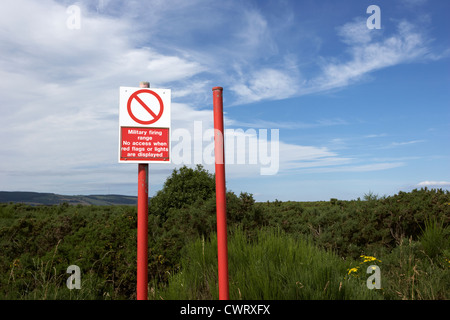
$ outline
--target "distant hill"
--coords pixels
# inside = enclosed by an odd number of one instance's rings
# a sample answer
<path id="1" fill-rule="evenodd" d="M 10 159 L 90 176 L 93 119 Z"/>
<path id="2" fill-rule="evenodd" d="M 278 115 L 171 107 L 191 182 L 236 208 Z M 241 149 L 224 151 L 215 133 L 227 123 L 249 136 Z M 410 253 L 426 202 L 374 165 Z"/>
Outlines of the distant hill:
<path id="1" fill-rule="evenodd" d="M 12 192 L 0 191 L 0 203 L 7 203 L 11 202 L 16 203 L 23 203 L 33 205 L 55 205 L 63 203 L 67 203 L 73 205 L 81 204 L 82 205 L 137 205 L 137 197 L 133 196 L 115 195 L 75 195 L 71 196 L 65 195 L 60 195 L 52 193 L 24 192 Z"/>

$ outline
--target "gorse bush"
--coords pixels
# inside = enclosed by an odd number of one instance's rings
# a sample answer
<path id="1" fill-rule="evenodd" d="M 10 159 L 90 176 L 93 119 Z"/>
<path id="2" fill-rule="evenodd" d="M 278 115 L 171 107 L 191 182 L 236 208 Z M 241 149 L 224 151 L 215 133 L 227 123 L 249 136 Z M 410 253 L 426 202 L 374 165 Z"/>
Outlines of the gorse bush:
<path id="1" fill-rule="evenodd" d="M 179 169 L 175 169 L 171 175 L 166 180 L 162 189 L 158 191 L 155 197 L 151 198 L 149 208 L 151 214 L 158 215 L 165 218 L 170 208 L 179 209 L 193 204 L 199 200 L 206 200 L 212 197 L 215 193 L 215 181 L 214 176 L 205 170 L 201 165 L 197 165 L 196 169 L 189 168 L 184 166 Z"/>
<path id="2" fill-rule="evenodd" d="M 0 220 L 0 247 L 1 253 L 0 268 L 2 276 L 0 280 L 0 297 L 9 299 L 26 298 L 40 299 L 48 296 L 49 290 L 42 290 L 43 283 L 48 287 L 53 287 L 51 298 L 58 298 L 58 292 L 54 293 L 59 287 L 64 292 L 69 291 L 64 284 L 69 275 L 65 273 L 68 266 L 74 264 L 79 266 L 87 278 L 98 287 L 88 296 L 92 298 L 104 298 L 103 293 L 108 292 L 116 297 L 126 297 L 136 290 L 133 282 L 135 278 L 136 240 L 135 207 L 91 207 L 73 206 L 32 207 L 21 205 L 3 205 L 1 209 L 13 207 L 18 218 L 13 222 Z"/>
<path id="3" fill-rule="evenodd" d="M 449 191 L 421 189 L 409 193 L 401 192 L 397 195 L 376 200 L 362 201 L 334 201 L 330 203 L 320 202 L 314 204 L 306 203 L 262 203 L 257 205 L 263 210 L 265 219 L 269 225 L 279 226 L 289 233 L 311 234 L 318 245 L 331 250 L 335 250 L 343 256 L 351 256 L 356 258 L 363 254 L 370 255 L 375 252 L 383 250 L 390 250 L 400 244 L 403 239 L 411 237 L 415 240 L 419 238 L 427 220 L 432 217 L 442 222 L 443 226 L 448 226 L 450 222 L 450 208 L 449 204 L 450 196 Z"/>

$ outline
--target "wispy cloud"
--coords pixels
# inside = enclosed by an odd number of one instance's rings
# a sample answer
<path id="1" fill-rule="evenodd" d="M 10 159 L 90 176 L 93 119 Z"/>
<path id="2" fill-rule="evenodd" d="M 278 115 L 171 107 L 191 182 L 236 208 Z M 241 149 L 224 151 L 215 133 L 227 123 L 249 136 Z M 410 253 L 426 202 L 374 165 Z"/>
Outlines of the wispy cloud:
<path id="1" fill-rule="evenodd" d="M 412 141 L 398 142 L 391 142 L 391 143 L 387 145 L 382 147 L 383 148 L 392 148 L 409 145 L 412 145 L 420 143 L 425 142 L 425 140 L 410 140 Z"/>
<path id="2" fill-rule="evenodd" d="M 236 80 L 232 88 L 238 98 L 238 103 L 248 103 L 263 100 L 274 100 L 343 88 L 362 80 L 375 71 L 401 64 L 429 60 L 437 60 L 448 55 L 447 51 L 440 53 L 433 53 L 429 47 L 431 41 L 427 37 L 424 31 L 416 27 L 411 23 L 405 20 L 399 22 L 395 31 L 388 34 L 383 30 L 369 30 L 366 25 L 366 20 L 359 18 L 336 29 L 337 35 L 346 46 L 347 58 L 342 58 L 319 56 L 317 60 L 320 68 L 315 74 L 310 74 L 307 79 L 301 69 L 291 58 L 291 63 L 281 64 L 276 68 L 266 68 L 259 70 L 253 70 L 246 68 Z"/>
<path id="3" fill-rule="evenodd" d="M 400 0 L 401 3 L 406 6 L 415 8 L 415 7 L 423 5 L 429 1 L 427 0 Z"/>
<path id="4" fill-rule="evenodd" d="M 230 88 L 238 98 L 234 104 L 240 104 L 251 103 L 264 100 L 277 100 L 291 97 L 295 95 L 299 92 L 299 81 L 298 73 L 293 69 L 281 67 L 280 69 L 266 68 L 246 74 L 235 84 L 230 87 Z"/>
<path id="5" fill-rule="evenodd" d="M 388 136 L 387 135 L 386 133 L 382 133 L 380 134 L 373 134 L 365 135 L 364 138 L 376 138 Z"/>
<path id="6" fill-rule="evenodd" d="M 258 119 L 253 121 L 242 121 L 234 119 L 230 119 L 227 124 L 234 127 L 262 128 L 291 129 L 307 129 L 323 127 L 338 126 L 347 125 L 350 123 L 343 119 L 336 118 L 334 119 L 321 119 L 314 122 L 308 122 L 310 123 L 295 121 L 297 122 L 293 122 L 271 121 Z"/>
<path id="7" fill-rule="evenodd" d="M 344 172 L 364 172 L 379 171 L 391 169 L 403 166 L 407 163 L 401 162 L 387 162 L 385 163 L 373 163 L 362 165 L 337 166 L 331 167 L 327 167 L 314 169 L 310 169 L 303 171 L 306 173 L 321 173 Z"/>
<path id="8" fill-rule="evenodd" d="M 374 71 L 400 64 L 413 62 L 413 61 L 426 59 L 431 50 L 427 47 L 428 41 L 423 33 L 415 28 L 412 24 L 406 21 L 402 21 L 398 24 L 396 33 L 386 37 L 377 37 L 381 39 L 375 39 L 374 35 L 378 31 L 368 30 L 365 26 L 365 20 L 357 19 L 356 21 L 346 24 L 338 30 L 343 42 L 349 44 L 348 51 L 350 55 L 350 60 L 343 62 L 327 62 L 325 58 L 322 67 L 323 73 L 318 78 L 312 79 L 309 91 L 315 92 L 344 87 L 361 79 L 366 75 Z"/>

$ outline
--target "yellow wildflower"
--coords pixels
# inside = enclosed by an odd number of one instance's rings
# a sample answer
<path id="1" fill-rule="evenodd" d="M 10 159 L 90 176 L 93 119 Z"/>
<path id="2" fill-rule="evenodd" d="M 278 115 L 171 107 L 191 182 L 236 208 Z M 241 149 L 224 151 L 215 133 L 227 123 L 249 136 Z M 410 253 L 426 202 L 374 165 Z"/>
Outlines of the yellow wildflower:
<path id="1" fill-rule="evenodd" d="M 348 275 L 349 275 L 353 272 L 357 273 L 356 272 L 358 271 L 358 267 L 355 267 L 348 270 Z"/>
<path id="2" fill-rule="evenodd" d="M 380 262 L 382 261 L 372 256 L 368 256 L 362 255 L 360 257 L 364 259 L 364 261 L 360 263 L 362 264 L 363 263 L 369 262 L 376 261 Z"/>

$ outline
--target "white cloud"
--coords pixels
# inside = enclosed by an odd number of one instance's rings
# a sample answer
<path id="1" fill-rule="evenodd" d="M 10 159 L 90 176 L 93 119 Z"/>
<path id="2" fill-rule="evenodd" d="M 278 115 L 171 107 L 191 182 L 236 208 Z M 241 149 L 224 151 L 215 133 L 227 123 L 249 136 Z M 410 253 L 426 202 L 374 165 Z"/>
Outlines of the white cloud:
<path id="1" fill-rule="evenodd" d="M 450 188 L 450 182 L 448 181 L 423 181 L 417 184 L 418 187 L 423 187 L 440 188 Z"/>
<path id="2" fill-rule="evenodd" d="M 365 19 L 358 18 L 351 22 L 347 23 L 337 29 L 337 33 L 341 38 L 343 42 L 349 45 L 363 45 L 371 42 L 373 38 L 382 34 L 376 30 L 375 32 L 367 27 Z"/>
<path id="3" fill-rule="evenodd" d="M 270 100 L 287 98 L 293 96 L 298 90 L 298 78 L 290 72 L 286 70 L 280 70 L 269 68 L 264 68 L 266 69 L 256 71 L 250 74 L 248 78 L 230 88 L 238 97 L 238 104 L 261 101 L 262 100 Z"/>

